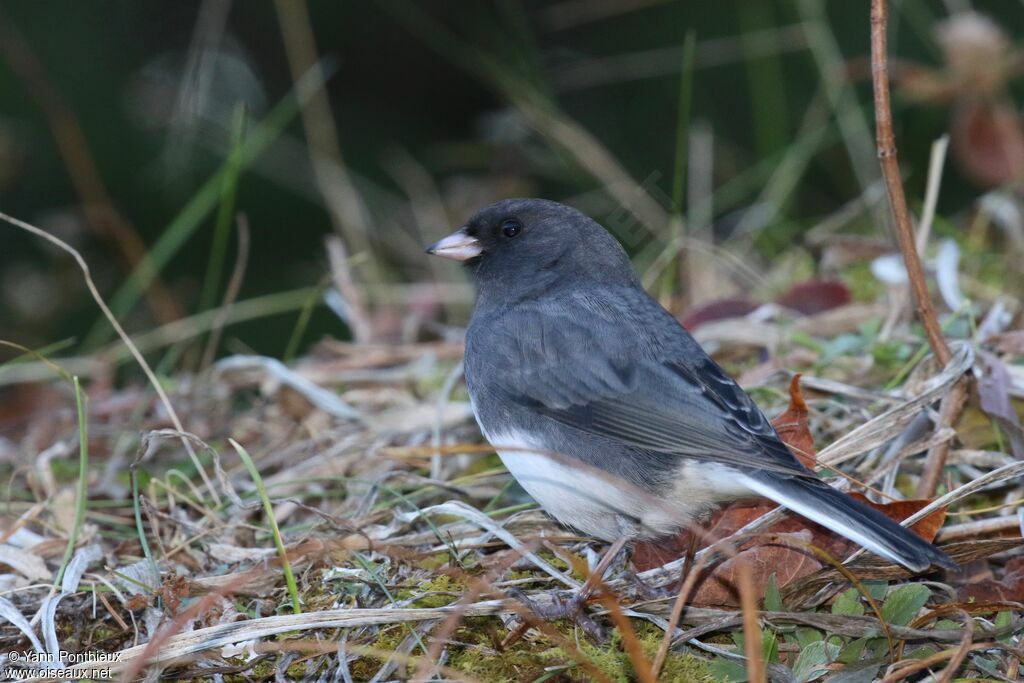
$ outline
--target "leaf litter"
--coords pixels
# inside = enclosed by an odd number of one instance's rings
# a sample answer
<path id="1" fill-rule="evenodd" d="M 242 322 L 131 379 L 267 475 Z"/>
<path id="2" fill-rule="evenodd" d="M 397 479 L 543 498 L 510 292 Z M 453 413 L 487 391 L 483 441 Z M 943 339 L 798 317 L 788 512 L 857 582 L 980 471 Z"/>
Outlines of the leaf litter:
<path id="1" fill-rule="evenodd" d="M 202 466 L 215 469 L 222 503 L 214 503 L 157 403 L 116 403 L 114 389 L 90 396 L 93 405 L 122 406 L 95 416 L 89 454 L 94 465 L 114 456 L 119 434 L 147 432 L 141 453 L 138 516 L 123 491 L 128 481 L 91 476 L 86 532 L 58 593 L 51 596 L 64 526 L 46 523 L 62 514 L 31 495 L 37 479 L 53 482 L 57 493 L 74 485 L 59 456 L 42 462 L 42 472 L 9 474 L 27 495 L 12 495 L 6 513 L 11 522 L 40 502 L 45 506 L 0 545 L 4 584 L 0 633 L 5 648 L 119 651 L 124 672 L 163 667 L 165 675 L 201 667 L 250 667 L 248 676 L 267 677 L 283 661 L 291 678 L 318 677 L 345 669 L 354 680 L 369 680 L 383 670 L 400 679 L 422 667 L 462 680 L 531 680 L 551 670 L 567 681 L 599 674 L 616 681 L 653 658 L 684 563 L 687 536 L 634 547 L 631 562 L 616 564 L 604 584 L 632 623 L 639 649 L 627 654 L 620 639 L 594 643 L 568 621 L 540 627 L 525 606 L 563 602 L 578 588 L 601 548 L 548 520 L 510 481 L 473 427 L 462 388 L 443 387 L 456 356 L 432 342 L 406 345 L 392 354 L 382 345 L 325 344 L 287 370 L 250 358 L 220 363 L 221 372 L 179 383 L 172 397 L 194 434 Z M 963 563 L 962 571 L 918 577 L 869 555 L 847 561 L 857 587 L 807 546 L 815 546 L 840 562 L 857 552 L 855 545 L 768 503 L 738 502 L 716 514 L 695 557 L 714 558 L 683 614 L 662 679 L 676 671 L 704 680 L 743 669 L 737 567 L 751 568 L 763 632 L 776 644 L 766 652 L 770 678 L 786 670 L 793 680 L 865 680 L 892 665 L 885 633 L 903 645 L 902 656 L 926 657 L 962 641 L 963 624 L 925 616 L 951 606 L 968 612 L 974 643 L 993 642 L 979 657 L 1006 671 L 1024 618 L 1019 530 L 953 542 L 945 550 Z M 1002 337 L 975 352 L 963 342 L 946 369 L 921 364 L 903 385 L 886 391 L 811 364 L 801 376 L 774 371 L 754 390 L 763 406 L 776 405 L 774 425 L 799 458 L 849 489 L 861 491 L 856 464 L 870 461 L 980 360 L 1017 363 Z M 917 514 L 911 529 L 934 540 L 953 511 L 986 520 L 1015 517 L 1023 468 L 1013 459 L 977 458 L 977 446 L 995 454 L 999 439 L 955 447 L 942 494 L 933 502 L 904 497 L 921 468 L 912 451 L 895 463 L 897 501 L 873 492 L 853 494 L 898 522 Z M 228 434 L 244 445 L 260 469 L 298 586 L 300 612 L 293 611 L 258 492 L 244 466 L 225 445 Z M 1014 376 L 999 372 L 983 391 L 981 408 L 1012 425 Z M 227 369 L 270 370 L 287 383 L 240 380 Z M 433 633 L 446 621 L 452 623 L 435 659 L 425 662 Z M 749 533 L 724 555 L 706 543 Z M 430 476 L 437 453 L 446 463 L 441 480 Z M 503 646 L 508 634 L 522 624 L 527 637 Z M 755 324 L 786 325 L 783 311 Z M 606 606 L 590 607 L 594 619 L 609 619 Z M 143 549 L 135 522 L 139 520 L 151 557 Z M 718 350 L 749 355 L 741 344 Z M 745 317 L 725 321 L 742 328 Z"/>

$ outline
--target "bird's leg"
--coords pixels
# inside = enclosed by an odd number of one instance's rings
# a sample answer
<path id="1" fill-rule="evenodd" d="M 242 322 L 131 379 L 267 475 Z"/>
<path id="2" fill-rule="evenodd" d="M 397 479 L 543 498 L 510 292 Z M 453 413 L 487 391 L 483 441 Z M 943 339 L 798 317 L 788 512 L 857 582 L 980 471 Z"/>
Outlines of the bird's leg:
<path id="1" fill-rule="evenodd" d="M 690 574 L 694 569 L 697 550 L 710 543 L 708 519 L 698 518 L 692 521 L 686 532 L 682 554 L 677 558 L 682 560 L 679 583 L 662 587 L 651 586 L 644 582 L 639 574 L 632 572 L 627 572 L 627 577 L 632 580 L 637 595 L 646 600 L 658 599 L 677 595 L 679 589 L 686 581 Z M 678 544 L 673 547 L 677 553 L 680 549 Z"/>
<path id="2" fill-rule="evenodd" d="M 691 571 L 693 570 L 696 552 L 700 542 L 707 535 L 706 525 L 704 521 L 698 521 L 699 529 L 696 530 L 690 529 L 689 537 L 681 574 L 680 587 L 685 583 Z"/>
<path id="3" fill-rule="evenodd" d="M 621 536 L 612 544 L 602 557 L 593 571 L 589 573 L 585 582 L 578 593 L 574 596 L 571 601 L 579 600 L 579 609 L 589 600 L 591 595 L 603 579 L 604 575 L 625 546 L 628 537 Z"/>
<path id="4" fill-rule="evenodd" d="M 556 597 L 551 604 L 540 605 L 517 591 L 508 593 L 513 597 L 523 603 L 539 617 L 547 621 L 570 618 L 582 627 L 586 633 L 596 640 L 603 640 L 603 629 L 585 613 L 584 607 L 602 580 L 604 575 L 625 546 L 628 537 L 623 536 L 616 540 L 605 553 L 593 571 L 589 573 L 582 587 L 566 601 Z M 522 636 L 517 628 L 516 634 Z"/>

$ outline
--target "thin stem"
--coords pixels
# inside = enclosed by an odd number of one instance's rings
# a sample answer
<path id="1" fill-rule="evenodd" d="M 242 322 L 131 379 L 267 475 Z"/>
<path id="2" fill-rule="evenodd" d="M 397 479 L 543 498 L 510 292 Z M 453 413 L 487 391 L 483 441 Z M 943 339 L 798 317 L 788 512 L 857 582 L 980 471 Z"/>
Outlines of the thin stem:
<path id="1" fill-rule="evenodd" d="M 88 436 L 86 402 L 87 398 L 83 391 L 78 377 L 73 375 L 72 380 L 75 394 L 77 419 L 79 435 L 79 475 L 77 489 L 75 515 L 73 524 L 68 537 L 68 541 L 63 558 L 55 579 L 55 586 L 60 586 L 63 576 L 72 557 L 85 520 L 87 507 L 88 485 Z"/>
<path id="2" fill-rule="evenodd" d="M 871 0 L 871 55 L 876 127 L 877 152 L 895 224 L 898 241 L 910 282 L 918 316 L 921 320 L 934 355 L 943 366 L 951 360 L 951 353 L 943 336 L 932 305 L 916 245 L 899 171 L 891 111 L 886 39 L 888 12 L 886 0 Z"/>
<path id="3" fill-rule="evenodd" d="M 294 614 L 302 613 L 299 593 L 294 575 L 274 512 L 273 505 L 270 500 L 260 474 L 246 449 L 232 439 L 228 439 L 240 457 L 256 487 L 258 495 L 262 503 L 280 560 Z"/>

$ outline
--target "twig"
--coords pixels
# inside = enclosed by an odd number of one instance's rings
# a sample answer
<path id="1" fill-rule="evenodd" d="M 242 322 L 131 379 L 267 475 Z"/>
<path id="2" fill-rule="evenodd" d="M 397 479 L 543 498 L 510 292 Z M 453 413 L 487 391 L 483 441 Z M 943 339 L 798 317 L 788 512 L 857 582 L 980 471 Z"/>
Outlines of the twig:
<path id="1" fill-rule="evenodd" d="M 951 359 L 951 353 L 942 334 L 929 294 L 922 267 L 917 251 L 899 170 L 891 111 L 886 39 L 888 13 L 886 0 L 871 0 L 871 57 L 875 112 L 877 153 L 896 226 L 896 233 L 914 296 L 918 315 L 921 320 L 934 355 L 943 366 Z"/>
<path id="2" fill-rule="evenodd" d="M 932 498 L 942 478 L 943 472 L 953 440 L 943 440 L 929 448 L 915 493 L 918 498 Z M 952 387 L 950 391 L 940 402 L 939 418 L 935 429 L 940 430 L 954 424 L 962 411 L 967 397 L 967 382 L 965 377 Z"/>
<path id="3" fill-rule="evenodd" d="M 937 542 L 949 542 L 957 540 L 967 540 L 1000 535 L 1004 532 L 1020 530 L 1021 522 L 1017 515 L 1011 516 L 988 518 L 957 525 L 947 527 L 940 529 L 936 537 Z"/>
<path id="4" fill-rule="evenodd" d="M 886 0 L 871 0 L 871 56 L 876 125 L 876 138 L 877 152 L 895 224 L 898 241 L 916 305 L 916 309 L 934 356 L 945 367 L 952 357 L 933 308 L 916 245 L 899 171 L 891 111 L 886 38 L 888 13 Z M 937 444 L 929 450 L 916 492 L 919 497 L 932 497 L 940 481 L 950 447 L 949 441 Z M 939 428 L 955 423 L 967 396 L 966 382 L 961 381 L 954 385 L 942 402 Z"/>
<path id="5" fill-rule="evenodd" d="M 742 561 L 737 564 L 737 574 L 743 619 L 744 651 L 746 662 L 748 679 L 754 683 L 762 683 L 766 681 L 765 662 L 762 656 L 762 636 L 759 621 L 758 603 L 755 593 L 751 567 L 747 562 Z"/>
<path id="6" fill-rule="evenodd" d="M 733 558 L 736 554 L 736 548 L 748 538 L 737 536 L 739 532 L 725 539 L 713 542 L 708 532 L 700 525 L 692 524 L 686 530 L 699 540 L 710 544 L 699 554 L 687 554 L 685 566 L 686 570 L 685 577 L 675 598 L 663 638 L 652 664 L 652 673 L 657 679 L 665 662 L 675 634 L 676 627 L 680 622 L 684 610 L 690 597 L 699 581 L 703 579 L 706 571 L 715 563 L 722 559 L 721 552 Z"/>
<path id="7" fill-rule="evenodd" d="M 932 224 L 934 219 L 946 154 L 949 143 L 949 138 L 947 134 L 934 141 L 931 150 L 925 200 L 918 229 L 916 245 L 919 255 L 924 253 L 928 240 Z"/>

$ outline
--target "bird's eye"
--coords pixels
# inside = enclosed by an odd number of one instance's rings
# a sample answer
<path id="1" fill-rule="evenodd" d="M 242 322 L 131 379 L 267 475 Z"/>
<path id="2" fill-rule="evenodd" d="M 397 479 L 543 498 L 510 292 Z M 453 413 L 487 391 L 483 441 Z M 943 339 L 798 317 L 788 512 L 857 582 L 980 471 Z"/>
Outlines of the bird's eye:
<path id="1" fill-rule="evenodd" d="M 512 238 L 518 235 L 522 230 L 522 224 L 516 219 L 506 219 L 501 226 L 502 232 L 507 238 Z"/>

